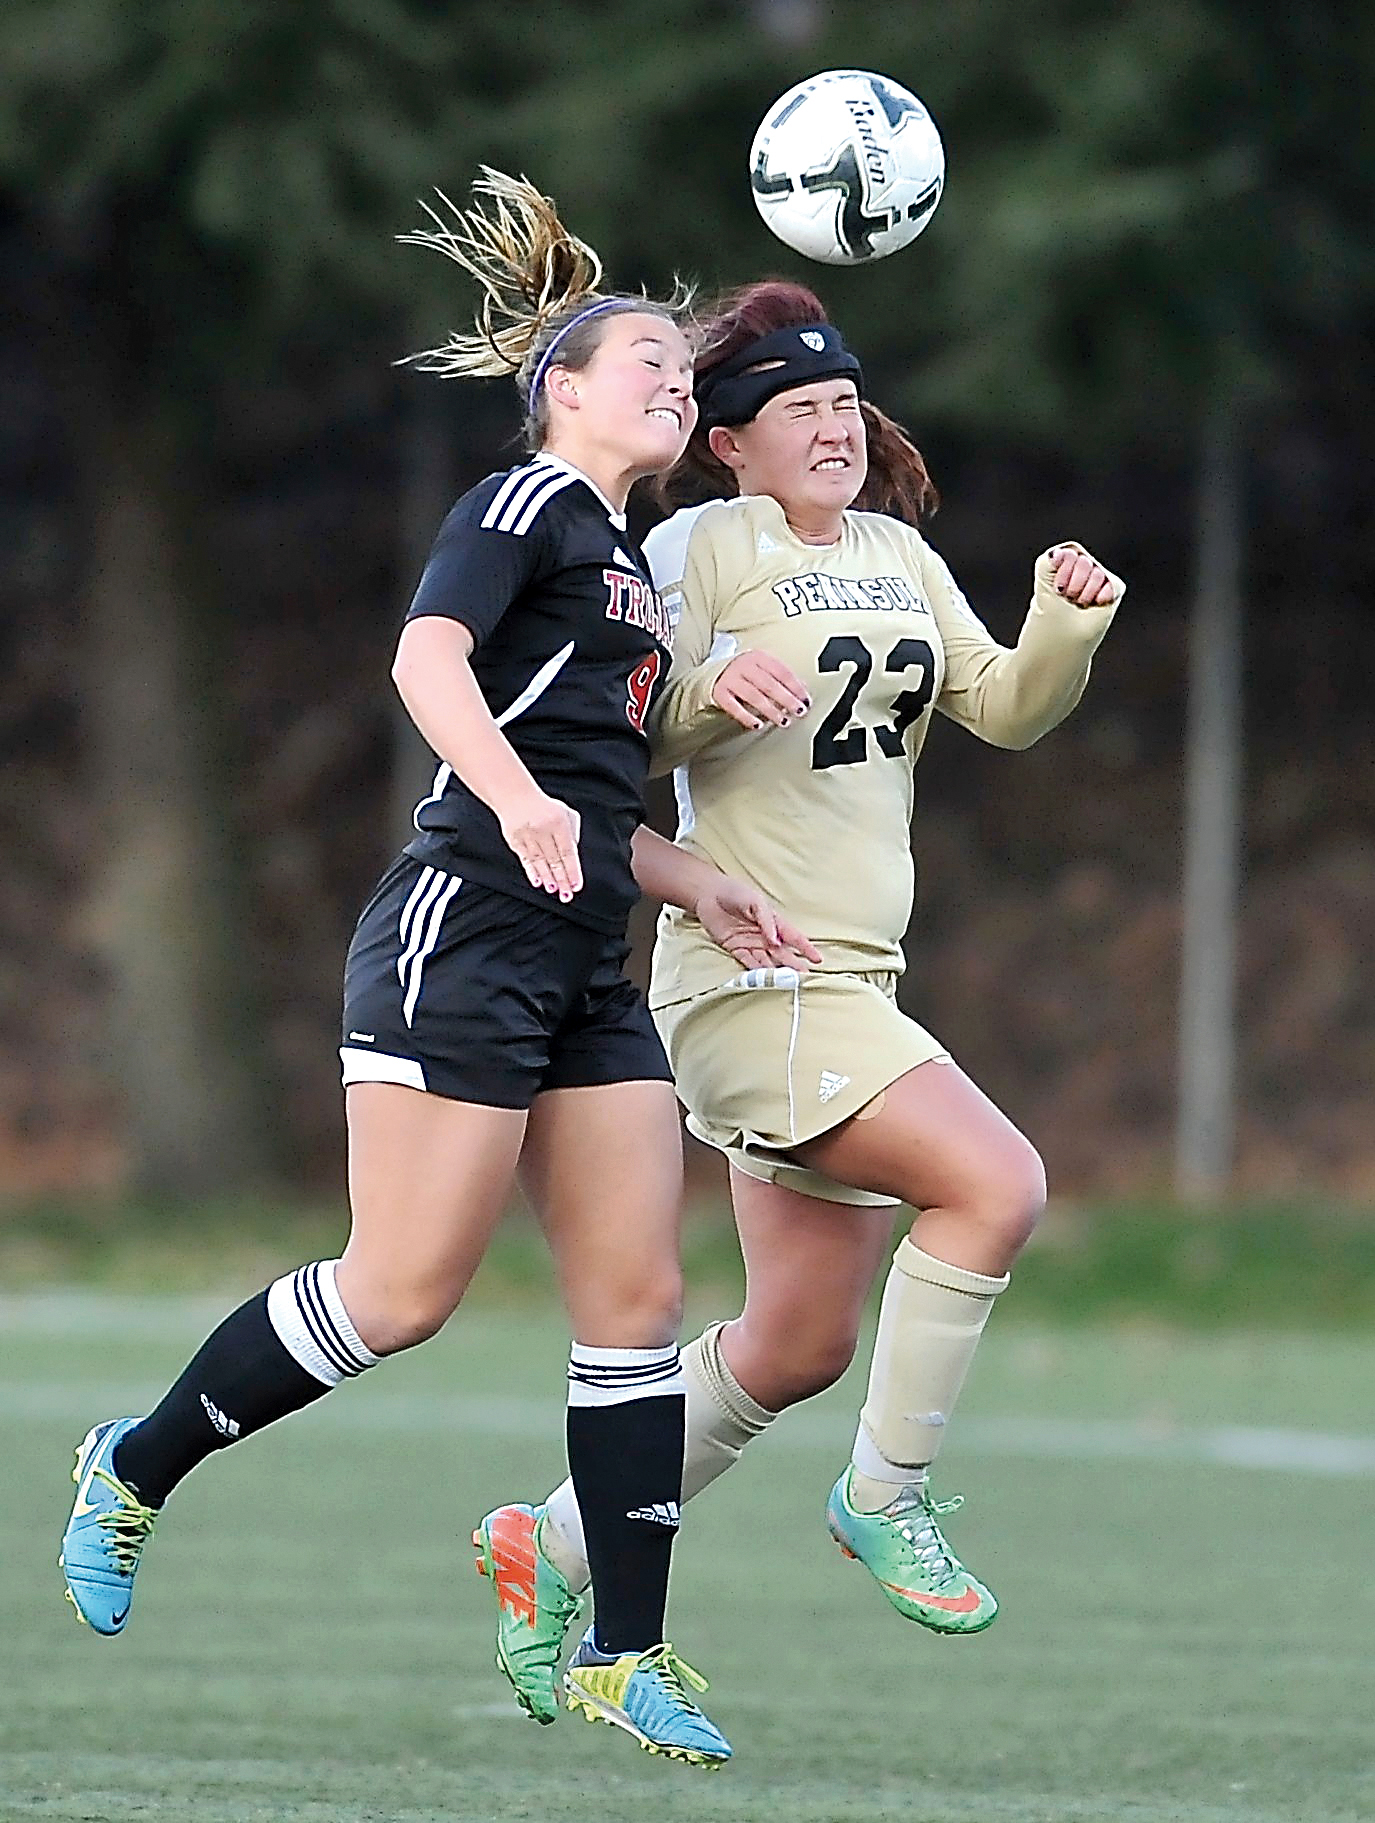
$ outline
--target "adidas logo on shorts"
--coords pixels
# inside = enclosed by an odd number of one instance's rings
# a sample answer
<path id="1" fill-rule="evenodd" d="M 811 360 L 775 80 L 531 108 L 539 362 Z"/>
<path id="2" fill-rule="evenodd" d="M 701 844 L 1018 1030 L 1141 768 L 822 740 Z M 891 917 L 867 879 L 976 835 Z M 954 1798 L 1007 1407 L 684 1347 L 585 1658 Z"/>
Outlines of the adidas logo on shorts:
<path id="1" fill-rule="evenodd" d="M 820 1075 L 819 1098 L 823 1103 L 827 1102 L 848 1085 L 851 1079 L 848 1075 L 823 1070 Z"/>

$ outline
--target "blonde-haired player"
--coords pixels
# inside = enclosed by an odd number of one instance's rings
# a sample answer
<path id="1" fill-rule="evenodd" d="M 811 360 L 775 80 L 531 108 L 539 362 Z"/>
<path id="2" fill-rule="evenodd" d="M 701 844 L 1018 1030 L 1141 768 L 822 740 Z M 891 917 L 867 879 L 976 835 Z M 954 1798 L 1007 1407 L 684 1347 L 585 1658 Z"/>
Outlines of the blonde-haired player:
<path id="1" fill-rule="evenodd" d="M 914 768 L 935 710 L 1001 747 L 1026 748 L 1074 708 L 1124 586 L 1076 544 L 1060 544 L 1036 559 L 1031 604 L 1015 649 L 999 646 L 969 608 L 944 563 L 913 526 L 935 498 L 920 455 L 894 423 L 863 398 L 860 365 L 805 288 L 772 281 L 738 292 L 708 325 L 694 383 L 702 419 L 678 472 L 719 498 L 678 512 L 646 540 L 656 582 L 676 617 L 674 672 L 652 727 L 658 770 L 674 769 L 683 848 L 751 880 L 785 906 L 821 950 L 819 967 L 739 970 L 712 945 L 693 916 L 668 909 L 661 918 L 649 996 L 694 1133 L 725 1152 L 748 1279 L 744 1310 L 734 1322 L 712 1325 L 683 1351 L 688 1398 L 684 1499 L 717 1478 L 782 1409 L 829 1386 L 851 1361 L 864 1301 L 891 1241 L 892 1206 L 900 1200 L 920 1211 L 891 1262 L 853 1459 L 832 1490 L 827 1524 L 843 1550 L 869 1568 L 898 1612 L 942 1633 L 981 1631 L 996 1617 L 997 1601 L 945 1541 L 927 1481 L 986 1320 L 1044 1203 L 1044 1172 L 1034 1148 L 894 998 L 914 889 L 909 842 Z M 538 1534 L 543 1557 L 576 1590 L 586 1576 L 577 1501 L 567 1481 L 549 1498 Z"/>
<path id="2" fill-rule="evenodd" d="M 346 959 L 341 1053 L 349 1137 L 351 1232 L 341 1258 L 312 1262 L 278 1280 L 223 1320 L 149 1415 L 95 1425 L 78 1452 L 77 1495 L 61 1558 L 78 1616 L 106 1636 L 124 1629 L 140 1560 L 163 1502 L 198 1463 L 434 1334 L 457 1308 L 503 1209 L 519 1162 L 553 1248 L 575 1339 L 569 1361 L 568 1456 L 584 1499 L 597 1615 L 565 1678 L 569 1702 L 678 1760 L 717 1765 L 731 1750 L 688 1693 L 705 1685 L 662 1636 L 683 1456 L 683 1387 L 678 1363 L 680 1126 L 664 1050 L 640 995 L 622 975 L 626 918 L 640 888 L 681 896 L 746 967 L 781 934 L 759 894 L 639 827 L 649 754 L 643 724 L 669 669 L 669 628 L 624 515 L 630 485 L 676 460 L 694 423 L 690 348 L 673 305 L 599 290 L 600 263 L 532 185 L 486 170 L 472 202 L 412 237 L 452 258 L 483 287 L 479 321 L 420 360 L 445 375 L 506 374 L 519 382 L 531 458 L 469 489 L 443 523 L 401 633 L 392 677 L 440 763 L 410 843 L 383 877 L 361 917 Z M 483 1534 L 483 1556 L 538 1579 L 520 1514 Z M 553 1721 L 552 1691 L 530 1713 Z"/>

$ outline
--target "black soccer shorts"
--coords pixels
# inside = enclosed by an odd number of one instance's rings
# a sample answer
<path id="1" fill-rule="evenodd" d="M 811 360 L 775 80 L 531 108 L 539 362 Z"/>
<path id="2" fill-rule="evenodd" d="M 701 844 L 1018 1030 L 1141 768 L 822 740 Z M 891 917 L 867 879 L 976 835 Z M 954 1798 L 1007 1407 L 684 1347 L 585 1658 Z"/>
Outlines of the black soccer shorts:
<path id="1" fill-rule="evenodd" d="M 671 1072 L 642 994 L 621 972 L 629 948 L 624 938 L 590 930 L 553 911 L 402 855 L 384 875 L 359 920 L 346 960 L 341 1052 L 344 1084 L 385 1080 L 480 1105 L 525 1109 L 540 1091 L 639 1080 L 671 1080 Z"/>

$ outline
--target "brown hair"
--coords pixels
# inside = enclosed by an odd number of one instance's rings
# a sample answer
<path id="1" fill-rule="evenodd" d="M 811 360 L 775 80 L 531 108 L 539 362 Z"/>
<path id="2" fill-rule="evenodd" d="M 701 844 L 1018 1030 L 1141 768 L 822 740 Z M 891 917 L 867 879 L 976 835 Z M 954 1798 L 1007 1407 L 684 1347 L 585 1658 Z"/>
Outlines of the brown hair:
<path id="1" fill-rule="evenodd" d="M 681 283 L 667 301 L 597 291 L 604 270 L 597 252 L 563 226 L 555 203 L 529 183 L 484 165 L 472 188 L 473 204 L 462 209 L 436 188 L 443 214 L 422 199 L 420 204 L 434 225 L 397 236 L 400 242 L 431 248 L 452 260 L 480 284 L 482 295 L 471 332 L 452 332 L 441 346 L 411 355 L 398 362 L 448 378 L 513 375 L 525 399 L 524 439 L 529 450 L 541 448 L 549 429 L 548 405 L 542 382 L 545 357 L 558 342 L 556 365 L 577 373 L 586 367 L 600 345 L 606 320 L 617 313 L 649 313 L 681 326 L 692 295 Z"/>
<path id="2" fill-rule="evenodd" d="M 746 285 L 721 298 L 698 326 L 702 346 L 694 367 L 699 378 L 758 339 L 778 330 L 830 322 L 823 304 L 809 288 L 790 280 L 770 279 Z M 869 475 L 855 505 L 858 509 L 887 513 L 914 524 L 937 509 L 939 497 L 921 454 L 901 426 L 866 399 L 860 407 L 866 433 Z M 733 472 L 711 452 L 705 430 L 698 424 L 681 459 L 658 485 L 661 502 L 671 507 L 735 495 L 739 490 Z"/>

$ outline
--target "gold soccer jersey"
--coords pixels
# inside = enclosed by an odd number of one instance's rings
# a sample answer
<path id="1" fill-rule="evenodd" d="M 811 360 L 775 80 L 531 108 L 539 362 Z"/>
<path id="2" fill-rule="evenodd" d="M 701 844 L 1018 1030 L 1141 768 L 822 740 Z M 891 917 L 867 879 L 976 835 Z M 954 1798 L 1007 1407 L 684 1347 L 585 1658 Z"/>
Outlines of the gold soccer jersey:
<path id="1" fill-rule="evenodd" d="M 1038 558 L 1030 607 L 1015 648 L 1001 647 L 972 612 L 943 561 L 914 529 L 886 515 L 847 511 L 840 541 L 827 547 L 806 544 L 789 529 L 781 506 L 769 497 L 749 497 L 683 510 L 649 534 L 644 551 L 676 629 L 671 677 L 650 724 L 654 772 L 674 771 L 681 845 L 757 885 L 817 943 L 828 971 L 898 970 L 915 887 L 909 841 L 915 765 L 936 709 L 995 746 L 1024 749 L 1057 724 L 1075 707 L 1124 587 L 1106 607 L 1074 607 L 1056 593 L 1048 556 Z M 743 729 L 711 702 L 711 689 L 731 657 L 749 648 L 771 653 L 806 684 L 813 707 L 785 728 Z M 691 914 L 667 907 L 660 921 L 649 1000 L 657 1007 L 711 990 L 739 971 L 736 963 L 708 940 Z"/>

